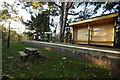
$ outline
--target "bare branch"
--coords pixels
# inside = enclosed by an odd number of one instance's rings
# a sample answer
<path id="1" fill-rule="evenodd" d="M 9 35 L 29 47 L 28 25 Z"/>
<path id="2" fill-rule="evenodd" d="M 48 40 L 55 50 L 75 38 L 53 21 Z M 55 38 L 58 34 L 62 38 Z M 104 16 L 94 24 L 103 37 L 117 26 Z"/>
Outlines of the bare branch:
<path id="1" fill-rule="evenodd" d="M 70 5 L 68 2 L 67 7 L 68 5 L 67 9 L 70 9 L 73 3 L 72 1 Z"/>
<path id="2" fill-rule="evenodd" d="M 54 3 L 57 7 L 61 8 L 61 6 L 57 5 L 59 4 Z"/>
<path id="3" fill-rule="evenodd" d="M 77 13 L 68 13 L 68 15 L 79 15 L 79 13 L 83 12 L 81 11 Z"/>

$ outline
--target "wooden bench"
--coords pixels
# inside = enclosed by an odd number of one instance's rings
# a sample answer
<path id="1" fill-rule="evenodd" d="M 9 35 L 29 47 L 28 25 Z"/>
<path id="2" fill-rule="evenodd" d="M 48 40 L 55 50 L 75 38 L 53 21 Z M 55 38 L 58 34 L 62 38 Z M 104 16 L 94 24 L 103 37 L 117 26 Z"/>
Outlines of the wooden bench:
<path id="1" fill-rule="evenodd" d="M 25 51 L 19 51 L 20 57 L 21 55 L 21 60 L 25 60 L 24 61 L 31 56 L 36 56 L 41 57 L 39 56 L 43 55 L 43 53 L 34 48 L 26 48 Z"/>
<path id="2" fill-rule="evenodd" d="M 38 51 L 36 52 L 39 54 L 44 54 L 42 52 Z"/>
<path id="3" fill-rule="evenodd" d="M 24 62 L 27 58 L 28 56 L 29 55 L 22 51 L 19 51 L 19 53 L 21 57 L 21 58 Z"/>

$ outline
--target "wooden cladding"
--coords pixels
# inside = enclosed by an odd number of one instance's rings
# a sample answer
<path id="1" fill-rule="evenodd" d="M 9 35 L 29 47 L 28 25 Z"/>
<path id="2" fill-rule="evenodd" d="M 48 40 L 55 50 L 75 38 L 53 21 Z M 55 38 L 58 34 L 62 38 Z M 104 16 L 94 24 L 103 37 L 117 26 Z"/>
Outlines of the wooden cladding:
<path id="1" fill-rule="evenodd" d="M 89 44 L 100 45 L 104 45 L 113 46 L 114 42 L 114 24 L 101 24 L 103 25 L 91 26 L 90 25 L 83 27 L 81 27 L 74 29 L 74 43 L 85 44 Z"/>
<path id="2" fill-rule="evenodd" d="M 107 16 L 98 17 L 94 18 L 81 21 L 70 23 L 69 24 L 72 28 L 73 26 L 73 43 L 84 44 L 101 45 L 114 46 L 115 44 L 115 32 L 116 34 L 115 30 L 116 22 L 116 18 L 118 15 L 118 13 L 114 13 L 116 14 L 105 15 Z"/>
<path id="3" fill-rule="evenodd" d="M 79 28 L 77 31 L 77 40 L 89 41 L 88 40 L 88 28 L 86 27 L 81 27 L 83 28 Z M 82 32 L 82 36 L 81 34 Z"/>

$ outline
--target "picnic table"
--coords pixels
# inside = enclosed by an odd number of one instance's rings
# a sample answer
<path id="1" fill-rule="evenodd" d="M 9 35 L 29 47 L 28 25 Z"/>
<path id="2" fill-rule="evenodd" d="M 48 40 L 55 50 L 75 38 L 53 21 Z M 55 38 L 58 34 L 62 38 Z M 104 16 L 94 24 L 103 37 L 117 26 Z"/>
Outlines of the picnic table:
<path id="1" fill-rule="evenodd" d="M 38 57 L 41 52 L 34 48 L 26 48 L 25 51 L 29 56 L 32 55 L 38 55 Z"/>
<path id="2" fill-rule="evenodd" d="M 31 54 L 32 53 L 33 54 L 37 52 L 37 49 L 31 48 L 26 48 L 25 51 L 27 54 Z"/>
<path id="3" fill-rule="evenodd" d="M 22 60 L 24 57 L 24 61 L 28 58 L 33 55 L 36 56 L 40 57 L 39 56 L 39 54 L 43 53 L 34 48 L 25 48 L 25 51 L 19 51 L 19 53 L 21 57 Z"/>
<path id="4" fill-rule="evenodd" d="M 37 51 L 37 49 L 33 48 L 26 48 L 26 50 L 33 51 Z"/>

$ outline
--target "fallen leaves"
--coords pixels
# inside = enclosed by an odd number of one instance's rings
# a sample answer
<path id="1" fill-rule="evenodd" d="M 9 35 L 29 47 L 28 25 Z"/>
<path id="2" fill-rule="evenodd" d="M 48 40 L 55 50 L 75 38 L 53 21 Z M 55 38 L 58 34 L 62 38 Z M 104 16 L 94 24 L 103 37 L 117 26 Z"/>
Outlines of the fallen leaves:
<path id="1" fill-rule="evenodd" d="M 63 60 L 67 59 L 65 58 L 67 57 L 62 57 Z"/>

